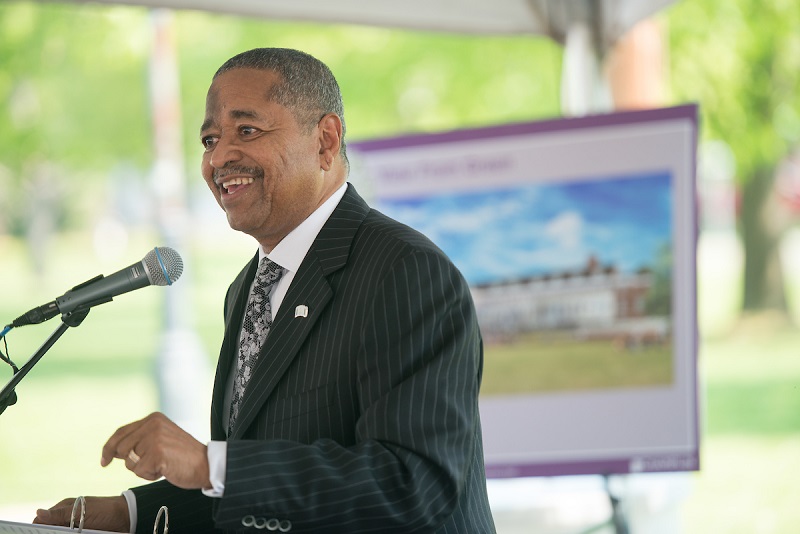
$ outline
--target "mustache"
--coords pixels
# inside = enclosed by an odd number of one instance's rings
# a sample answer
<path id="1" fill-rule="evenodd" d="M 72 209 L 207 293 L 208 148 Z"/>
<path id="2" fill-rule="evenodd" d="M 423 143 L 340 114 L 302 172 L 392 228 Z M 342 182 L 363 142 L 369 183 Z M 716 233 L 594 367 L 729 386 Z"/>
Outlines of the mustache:
<path id="1" fill-rule="evenodd" d="M 216 169 L 213 174 L 214 183 L 218 183 L 224 178 L 231 175 L 246 175 L 255 178 L 263 178 L 264 174 L 263 170 L 259 167 L 237 166 L 233 166 L 229 167 L 226 167 L 222 169 Z"/>

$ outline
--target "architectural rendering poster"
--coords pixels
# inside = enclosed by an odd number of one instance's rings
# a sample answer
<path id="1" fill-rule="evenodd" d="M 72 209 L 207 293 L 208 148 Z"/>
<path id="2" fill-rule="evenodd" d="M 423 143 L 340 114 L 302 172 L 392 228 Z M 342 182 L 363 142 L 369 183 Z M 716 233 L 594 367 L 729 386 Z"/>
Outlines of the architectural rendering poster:
<path id="1" fill-rule="evenodd" d="M 367 141 L 350 146 L 354 181 L 381 211 L 421 231 L 441 247 L 461 270 L 472 290 L 485 345 L 481 408 L 487 469 L 489 477 L 694 470 L 698 468 L 695 260 L 696 215 L 695 202 L 696 106 L 687 106 Z"/>

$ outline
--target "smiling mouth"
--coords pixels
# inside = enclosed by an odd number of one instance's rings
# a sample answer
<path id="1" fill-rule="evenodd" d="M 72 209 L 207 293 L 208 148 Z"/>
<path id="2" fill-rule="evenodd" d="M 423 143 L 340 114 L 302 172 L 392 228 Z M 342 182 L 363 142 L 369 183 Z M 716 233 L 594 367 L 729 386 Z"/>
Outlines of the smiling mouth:
<path id="1" fill-rule="evenodd" d="M 254 177 L 237 177 L 223 180 L 219 184 L 220 189 L 224 191 L 224 193 L 229 194 L 229 195 L 234 193 L 238 190 L 248 185 L 253 183 L 255 181 Z"/>

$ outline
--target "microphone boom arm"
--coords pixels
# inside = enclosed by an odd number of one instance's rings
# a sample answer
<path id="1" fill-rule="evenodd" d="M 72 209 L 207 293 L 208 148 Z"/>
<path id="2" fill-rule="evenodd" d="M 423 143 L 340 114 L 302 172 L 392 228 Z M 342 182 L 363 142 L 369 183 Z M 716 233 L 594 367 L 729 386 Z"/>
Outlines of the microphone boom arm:
<path id="1" fill-rule="evenodd" d="M 84 307 L 62 315 L 62 323 L 50 335 L 42 345 L 16 373 L 12 377 L 0 392 L 0 415 L 4 412 L 7 407 L 16 403 L 17 397 L 14 389 L 19 383 L 45 354 L 66 331 L 70 327 L 78 327 L 86 317 L 90 311 L 89 307 Z"/>

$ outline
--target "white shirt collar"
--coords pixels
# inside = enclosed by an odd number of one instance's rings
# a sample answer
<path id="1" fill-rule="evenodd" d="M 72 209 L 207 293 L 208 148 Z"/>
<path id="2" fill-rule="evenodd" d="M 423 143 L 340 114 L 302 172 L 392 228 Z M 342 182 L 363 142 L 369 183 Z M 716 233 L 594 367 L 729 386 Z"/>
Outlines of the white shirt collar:
<path id="1" fill-rule="evenodd" d="M 344 195 L 347 188 L 347 183 L 345 183 L 299 225 L 280 241 L 269 254 L 264 253 L 263 247 L 259 247 L 259 261 L 265 256 L 291 273 L 296 272 L 321 229 L 327 221 Z"/>

